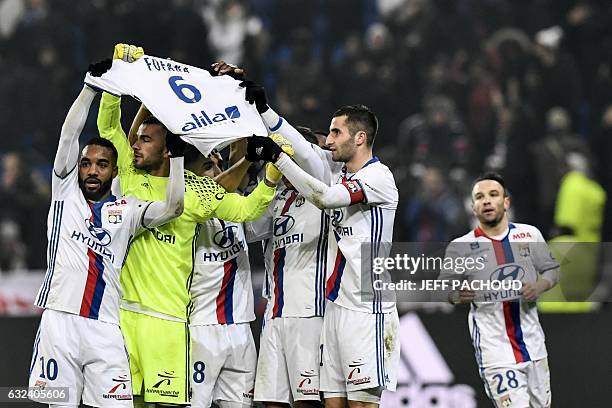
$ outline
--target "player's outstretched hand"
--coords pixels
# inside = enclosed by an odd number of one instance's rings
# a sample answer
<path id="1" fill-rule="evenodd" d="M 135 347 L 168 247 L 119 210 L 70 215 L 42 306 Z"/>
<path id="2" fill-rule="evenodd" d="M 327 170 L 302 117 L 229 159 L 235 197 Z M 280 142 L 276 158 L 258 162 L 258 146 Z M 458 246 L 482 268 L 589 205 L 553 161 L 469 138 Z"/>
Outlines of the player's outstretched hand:
<path id="1" fill-rule="evenodd" d="M 144 55 L 144 51 L 142 47 L 137 46 L 128 44 L 119 43 L 115 45 L 113 55 L 113 59 L 119 59 L 129 63 L 136 61 Z"/>
<path id="2" fill-rule="evenodd" d="M 522 295 L 525 300 L 530 301 L 536 301 L 540 294 L 543 292 L 537 283 L 527 282 L 523 282 L 522 287 Z"/>
<path id="3" fill-rule="evenodd" d="M 245 70 L 233 64 L 226 63 L 225 61 L 219 61 L 211 64 L 211 68 L 218 76 L 227 75 L 237 80 L 244 81 L 246 76 Z"/>
<path id="4" fill-rule="evenodd" d="M 475 292 L 471 290 L 458 290 L 460 291 L 455 291 L 451 293 L 449 299 L 450 303 L 455 304 L 468 304 L 472 302 L 475 298 Z"/>
<path id="5" fill-rule="evenodd" d="M 255 103 L 258 112 L 261 114 L 267 111 L 268 109 L 267 99 L 264 87 L 250 80 L 247 80 L 240 83 L 239 86 L 246 88 L 245 99 L 247 101 L 251 104 Z"/>
<path id="6" fill-rule="evenodd" d="M 276 162 L 283 150 L 269 137 L 253 136 L 248 138 L 247 151 L 245 158 L 249 161 L 254 162 L 262 160 L 269 162 Z"/>
<path id="7" fill-rule="evenodd" d="M 109 70 L 112 66 L 112 60 L 110 59 L 106 59 L 99 62 L 94 63 L 89 65 L 88 70 L 88 71 L 91 75 L 95 77 L 99 77 Z"/>
<path id="8" fill-rule="evenodd" d="M 182 140 L 179 136 L 168 132 L 166 136 L 166 149 L 167 147 L 169 157 L 179 157 L 184 156 L 184 153 L 187 143 Z"/>

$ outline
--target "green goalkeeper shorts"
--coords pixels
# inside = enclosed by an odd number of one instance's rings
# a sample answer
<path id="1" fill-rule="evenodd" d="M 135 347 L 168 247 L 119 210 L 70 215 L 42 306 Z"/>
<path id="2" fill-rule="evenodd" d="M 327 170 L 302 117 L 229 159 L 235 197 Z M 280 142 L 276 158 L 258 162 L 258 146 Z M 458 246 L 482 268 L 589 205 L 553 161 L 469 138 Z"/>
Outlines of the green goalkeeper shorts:
<path id="1" fill-rule="evenodd" d="M 133 390 L 134 395 L 144 396 L 145 402 L 152 403 L 177 404 L 189 404 L 189 360 L 190 356 L 189 351 L 190 341 L 187 323 L 172 321 L 121 309 L 120 314 L 121 328 L 129 355 Z"/>

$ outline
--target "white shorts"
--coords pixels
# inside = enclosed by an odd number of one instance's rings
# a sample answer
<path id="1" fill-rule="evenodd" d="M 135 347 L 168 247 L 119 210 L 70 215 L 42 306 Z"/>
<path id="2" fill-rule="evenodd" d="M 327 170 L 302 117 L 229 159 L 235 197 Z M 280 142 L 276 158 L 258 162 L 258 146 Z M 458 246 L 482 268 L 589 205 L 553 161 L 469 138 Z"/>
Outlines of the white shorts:
<path id="1" fill-rule="evenodd" d="M 227 325 L 200 325 L 190 326 L 192 350 L 190 380 L 192 391 L 191 407 L 210 407 L 212 402 L 223 401 L 235 402 L 248 405 L 252 405 L 254 387 L 257 356 L 255 345 L 249 323 L 240 323 Z"/>
<path id="2" fill-rule="evenodd" d="M 525 362 L 507 366 L 486 368 L 481 371 L 487 395 L 492 400 L 495 407 L 500 408 L 547 408 L 551 406 L 551 399 L 550 376 L 547 358 L 538 360 Z"/>
<path id="3" fill-rule="evenodd" d="M 261 335 L 259 355 L 255 388 L 255 401 L 285 403 L 289 404 L 294 401 L 303 400 L 310 400 L 319 401 L 320 339 L 323 321 L 322 317 L 282 317 L 268 320 Z"/>
<path id="4" fill-rule="evenodd" d="M 35 342 L 30 369 L 29 386 L 34 388 L 67 387 L 69 391 L 69 402 L 64 404 L 78 406 L 81 400 L 87 405 L 97 407 L 132 407 L 132 387 L 127 353 L 119 325 L 100 321 L 68 313 L 47 309 L 43 313 Z M 52 401 L 36 399 L 37 402 L 49 403 Z"/>
<path id="5" fill-rule="evenodd" d="M 400 357 L 399 334 L 399 320 L 397 311 L 384 314 L 370 314 L 356 311 L 341 307 L 329 301 L 326 307 L 321 339 L 322 347 L 321 392 L 344 393 L 379 387 L 392 391 L 396 388 L 396 375 Z"/>

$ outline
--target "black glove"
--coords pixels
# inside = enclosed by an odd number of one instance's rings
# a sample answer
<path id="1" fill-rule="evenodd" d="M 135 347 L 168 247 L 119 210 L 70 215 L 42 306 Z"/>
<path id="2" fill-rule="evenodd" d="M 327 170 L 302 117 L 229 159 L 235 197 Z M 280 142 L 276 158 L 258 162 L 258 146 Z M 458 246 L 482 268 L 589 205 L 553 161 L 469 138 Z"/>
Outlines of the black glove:
<path id="1" fill-rule="evenodd" d="M 262 160 L 269 162 L 276 162 L 283 150 L 273 140 L 268 137 L 253 136 L 248 138 L 246 158 L 249 162 L 254 162 Z"/>
<path id="2" fill-rule="evenodd" d="M 184 153 L 187 143 L 183 141 L 180 137 L 172 133 L 167 132 L 166 139 L 166 149 L 167 147 L 169 157 L 173 158 L 174 157 L 180 157 L 184 156 Z"/>
<path id="3" fill-rule="evenodd" d="M 90 64 L 88 68 L 88 72 L 93 76 L 95 77 L 99 77 L 106 72 L 112 67 L 112 60 L 110 59 L 106 59 L 104 60 L 96 63 Z"/>
<path id="4" fill-rule="evenodd" d="M 255 103 L 258 112 L 261 114 L 268 110 L 267 99 L 264 87 L 250 80 L 247 80 L 240 83 L 239 86 L 246 88 L 245 100 L 251 104 Z"/>

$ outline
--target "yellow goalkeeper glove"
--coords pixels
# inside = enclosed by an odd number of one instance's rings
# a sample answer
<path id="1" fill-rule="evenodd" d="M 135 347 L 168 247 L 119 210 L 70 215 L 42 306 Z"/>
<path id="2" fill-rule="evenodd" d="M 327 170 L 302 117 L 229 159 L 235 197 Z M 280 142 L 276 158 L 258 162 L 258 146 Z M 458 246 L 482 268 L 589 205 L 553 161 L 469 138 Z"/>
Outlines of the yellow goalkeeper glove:
<path id="1" fill-rule="evenodd" d="M 138 47 L 134 45 L 119 43 L 114 46 L 113 59 L 120 59 L 126 62 L 131 63 L 139 59 L 144 55 L 144 51 L 142 47 Z"/>
<path id="2" fill-rule="evenodd" d="M 280 146 L 283 151 L 291 157 L 293 157 L 295 153 L 293 147 L 289 141 L 285 137 L 278 133 L 273 133 L 269 135 L 272 140 Z M 283 175 L 273 163 L 266 163 L 266 178 L 270 181 L 274 183 L 278 183 L 281 179 Z"/>
<path id="3" fill-rule="evenodd" d="M 292 144 L 283 136 L 279 133 L 273 133 L 269 135 L 269 136 L 283 151 L 291 157 L 293 158 L 293 157 L 295 153 Z"/>
<path id="4" fill-rule="evenodd" d="M 266 179 L 274 184 L 276 184 L 282 179 L 283 175 L 273 163 L 268 162 L 267 164 L 266 162 L 266 170 L 265 175 Z"/>

